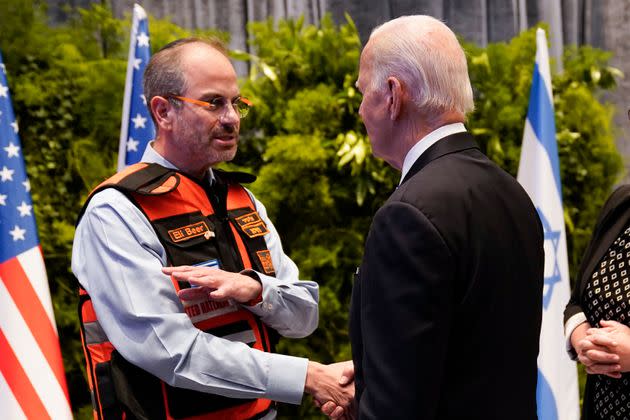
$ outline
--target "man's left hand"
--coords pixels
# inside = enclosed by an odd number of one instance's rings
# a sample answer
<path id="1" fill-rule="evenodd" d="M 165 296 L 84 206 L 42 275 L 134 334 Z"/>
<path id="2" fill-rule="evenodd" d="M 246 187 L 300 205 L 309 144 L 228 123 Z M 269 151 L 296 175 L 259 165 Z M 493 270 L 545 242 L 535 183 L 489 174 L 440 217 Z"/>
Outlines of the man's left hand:
<path id="1" fill-rule="evenodd" d="M 201 287 L 181 290 L 178 295 L 185 300 L 189 300 L 197 298 L 201 294 L 205 294 L 214 300 L 223 301 L 223 300 L 232 299 L 240 303 L 246 303 L 256 299 L 262 294 L 262 284 L 251 277 L 242 274 L 226 271 L 216 268 L 188 266 L 179 266 L 177 267 L 163 267 L 162 270 L 165 274 L 173 276 L 177 281 L 185 281 Z"/>

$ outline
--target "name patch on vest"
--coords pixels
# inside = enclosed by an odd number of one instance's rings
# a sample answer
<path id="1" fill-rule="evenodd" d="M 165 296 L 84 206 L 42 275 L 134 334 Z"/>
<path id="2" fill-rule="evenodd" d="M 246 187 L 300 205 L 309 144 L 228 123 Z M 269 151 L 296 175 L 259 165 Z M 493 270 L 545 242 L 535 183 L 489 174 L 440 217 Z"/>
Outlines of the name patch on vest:
<path id="1" fill-rule="evenodd" d="M 169 236 L 173 242 L 180 242 L 196 237 L 203 235 L 207 240 L 215 236 L 214 232 L 210 230 L 208 226 L 205 221 L 201 221 L 196 223 L 174 229 L 168 231 Z"/>
<path id="2" fill-rule="evenodd" d="M 235 219 L 237 223 L 243 232 L 250 238 L 261 236 L 267 234 L 269 231 L 257 212 L 256 211 L 240 216 Z"/>
<path id="3" fill-rule="evenodd" d="M 230 300 L 222 301 L 216 301 L 208 299 L 202 299 L 200 300 L 188 301 L 182 300 L 185 312 L 187 313 L 193 323 L 195 323 L 233 312 L 239 310 L 236 304 Z"/>
<path id="4" fill-rule="evenodd" d="M 271 274 L 275 273 L 275 271 L 269 250 L 264 250 L 260 251 L 257 251 L 257 255 L 261 263 L 263 270 L 266 274 Z"/>

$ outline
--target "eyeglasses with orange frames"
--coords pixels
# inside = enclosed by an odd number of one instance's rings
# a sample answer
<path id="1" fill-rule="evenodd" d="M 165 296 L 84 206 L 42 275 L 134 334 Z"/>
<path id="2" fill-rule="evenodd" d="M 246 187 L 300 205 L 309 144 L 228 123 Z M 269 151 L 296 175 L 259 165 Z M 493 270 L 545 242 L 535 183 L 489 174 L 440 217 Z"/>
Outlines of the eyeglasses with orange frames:
<path id="1" fill-rule="evenodd" d="M 243 97 L 238 97 L 231 101 L 223 97 L 218 97 L 214 98 L 209 102 L 199 100 L 177 95 L 167 95 L 167 97 L 187 102 L 206 108 L 210 111 L 215 112 L 224 112 L 229 103 L 236 111 L 241 119 L 247 116 L 251 107 L 253 105 L 251 101 Z"/>

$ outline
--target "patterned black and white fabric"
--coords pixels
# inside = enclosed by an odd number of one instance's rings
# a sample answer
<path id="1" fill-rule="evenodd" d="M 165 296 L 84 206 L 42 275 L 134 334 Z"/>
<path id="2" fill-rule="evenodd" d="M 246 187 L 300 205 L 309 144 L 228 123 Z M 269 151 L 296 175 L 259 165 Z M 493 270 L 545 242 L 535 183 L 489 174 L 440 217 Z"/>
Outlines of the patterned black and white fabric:
<path id="1" fill-rule="evenodd" d="M 592 274 L 585 290 L 583 306 L 586 317 L 591 325 L 598 326 L 601 319 L 612 320 L 627 324 L 630 319 L 630 227 L 626 226 L 623 232 L 610 247 L 597 268 Z M 609 420 L 630 419 L 630 374 L 625 372 L 620 380 L 601 375 L 595 375 L 594 398 L 593 411 L 598 418 Z"/>

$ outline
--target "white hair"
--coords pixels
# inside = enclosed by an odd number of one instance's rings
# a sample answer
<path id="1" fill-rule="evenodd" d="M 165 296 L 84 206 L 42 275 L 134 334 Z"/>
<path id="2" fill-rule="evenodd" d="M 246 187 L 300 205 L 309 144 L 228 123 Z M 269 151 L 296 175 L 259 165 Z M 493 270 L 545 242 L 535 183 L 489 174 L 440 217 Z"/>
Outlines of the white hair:
<path id="1" fill-rule="evenodd" d="M 424 15 L 398 17 L 372 30 L 369 41 L 371 52 L 373 74 L 371 88 L 375 90 L 382 90 L 388 77 L 396 77 L 408 88 L 412 96 L 412 100 L 422 112 L 434 115 L 449 111 L 457 111 L 465 115 L 474 109 L 473 94 L 467 68 L 466 56 L 454 33 L 442 22 L 432 17 Z"/>

